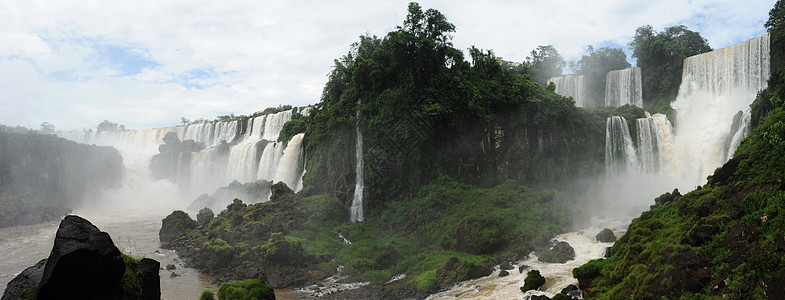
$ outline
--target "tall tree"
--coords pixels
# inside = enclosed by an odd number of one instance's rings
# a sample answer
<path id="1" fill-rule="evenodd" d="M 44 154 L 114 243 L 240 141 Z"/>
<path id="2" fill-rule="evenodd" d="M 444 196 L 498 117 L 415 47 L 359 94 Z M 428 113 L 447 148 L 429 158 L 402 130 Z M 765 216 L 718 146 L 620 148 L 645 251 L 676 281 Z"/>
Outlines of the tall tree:
<path id="1" fill-rule="evenodd" d="M 547 80 L 552 77 L 558 76 L 562 74 L 562 69 L 567 65 L 563 58 L 552 45 L 541 45 L 530 52 L 530 56 L 526 58 L 525 64 L 532 76 L 532 81 L 536 82 L 544 86 Z"/>
<path id="2" fill-rule="evenodd" d="M 681 25 L 670 27 L 661 32 L 657 32 L 649 24 L 636 29 L 635 35 L 629 46 L 633 52 L 632 56 L 637 58 L 637 65 L 641 67 L 643 88 L 642 94 L 645 106 L 666 107 L 676 98 L 681 80 L 684 59 L 691 56 L 711 51 L 708 41 L 695 31 L 688 30 L 685 26 Z"/>

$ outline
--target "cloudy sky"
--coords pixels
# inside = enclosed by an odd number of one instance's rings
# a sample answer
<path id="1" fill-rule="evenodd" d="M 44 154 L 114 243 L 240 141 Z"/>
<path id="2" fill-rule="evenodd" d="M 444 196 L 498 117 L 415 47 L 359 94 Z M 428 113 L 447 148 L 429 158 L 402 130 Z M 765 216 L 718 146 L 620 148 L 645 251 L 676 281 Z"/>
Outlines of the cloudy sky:
<path id="1" fill-rule="evenodd" d="M 118 1 L 0 0 L 0 124 L 19 125 L 37 129 L 42 122 L 50 122 L 60 130 L 92 128 L 105 119 L 136 129 L 177 125 L 182 117 L 211 119 L 224 114 L 248 114 L 283 103 L 301 106 L 316 103 L 334 60 L 347 52 L 350 44 L 366 33 L 381 36 L 403 22 L 408 1 L 253 1 L 203 1 L 199 0 L 143 1 Z M 456 27 L 453 44 L 464 51 L 472 45 L 491 50 L 506 60 L 521 61 L 538 45 L 552 44 L 568 61 L 578 59 L 588 45 L 626 47 L 638 26 L 649 24 L 659 31 L 669 26 L 683 24 L 703 35 L 716 50 L 765 33 L 763 25 L 776 0 L 664 0 L 658 1 L 586 0 L 456 1 L 419 1 L 423 9 L 434 8 L 442 12 Z"/>

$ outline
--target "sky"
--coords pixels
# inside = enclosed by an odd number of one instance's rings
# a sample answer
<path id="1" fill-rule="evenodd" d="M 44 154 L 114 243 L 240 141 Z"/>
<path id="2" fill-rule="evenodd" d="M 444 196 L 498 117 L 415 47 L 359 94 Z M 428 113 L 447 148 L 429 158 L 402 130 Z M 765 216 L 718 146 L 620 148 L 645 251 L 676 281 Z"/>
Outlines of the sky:
<path id="1" fill-rule="evenodd" d="M 276 1 L 263 0 L 233 1 L 172 0 L 164 1 L 120 1 L 0 0 L 0 125 L 19 125 L 38 130 L 42 121 L 54 124 L 57 130 L 93 129 L 104 120 L 126 125 L 130 130 L 178 125 L 181 119 L 213 119 L 220 115 L 247 114 L 283 104 L 302 106 L 317 103 L 334 61 L 346 53 L 362 33 L 381 36 L 401 25 L 406 16 L 408 1 L 306 1 L 302 0 Z M 505 60 L 521 62 L 539 45 L 553 45 L 567 61 L 578 60 L 588 45 L 623 48 L 634 63 L 627 46 L 637 27 L 648 24 L 660 31 L 667 27 L 682 24 L 702 35 L 714 49 L 726 47 L 765 33 L 764 24 L 776 0 L 701 0 L 683 1 L 565 0 L 475 1 L 435 0 L 419 2 L 423 9 L 436 8 L 456 27 L 452 44 L 465 52 L 471 46 L 491 50 Z"/>

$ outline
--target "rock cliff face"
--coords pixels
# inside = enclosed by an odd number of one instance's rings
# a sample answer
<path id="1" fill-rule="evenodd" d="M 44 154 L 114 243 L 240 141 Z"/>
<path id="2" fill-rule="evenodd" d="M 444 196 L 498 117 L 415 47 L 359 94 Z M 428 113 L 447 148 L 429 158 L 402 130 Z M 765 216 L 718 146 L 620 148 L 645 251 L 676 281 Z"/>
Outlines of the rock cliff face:
<path id="1" fill-rule="evenodd" d="M 34 134 L 21 134 L 0 132 L 0 227 L 31 224 L 59 219 L 83 199 L 97 193 L 103 188 L 119 185 L 122 174 L 122 158 L 115 148 L 83 145 L 50 135 Z"/>
<path id="2" fill-rule="evenodd" d="M 24 271 L 9 283 L 1 300 L 24 299 L 160 299 L 159 263 L 155 260 L 144 258 L 140 260 L 123 255 L 113 243 L 111 237 L 105 232 L 101 231 L 87 220 L 77 216 L 68 215 L 60 224 L 50 256 Z"/>

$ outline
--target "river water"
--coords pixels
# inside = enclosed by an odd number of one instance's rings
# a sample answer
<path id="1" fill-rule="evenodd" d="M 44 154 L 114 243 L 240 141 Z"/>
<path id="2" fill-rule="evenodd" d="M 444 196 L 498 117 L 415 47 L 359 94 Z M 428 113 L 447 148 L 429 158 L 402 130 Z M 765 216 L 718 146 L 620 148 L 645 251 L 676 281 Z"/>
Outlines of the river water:
<path id="1" fill-rule="evenodd" d="M 631 219 L 594 219 L 591 226 L 580 231 L 558 235 L 554 240 L 568 242 L 575 250 L 576 258 L 563 264 L 539 262 L 533 252 L 529 258 L 518 262 L 514 265 L 515 269 L 508 271 L 510 275 L 503 277 L 499 277 L 501 270 L 498 265 L 492 275 L 459 283 L 446 291 L 429 296 L 427 299 L 517 299 L 527 299 L 533 295 L 544 295 L 552 297 L 570 284 L 578 285 L 577 280 L 572 275 L 572 270 L 584 264 L 590 260 L 603 257 L 606 249 L 614 244 L 596 242 L 595 235 L 605 228 L 610 228 L 618 238 L 623 235 Z M 532 269 L 537 269 L 546 280 L 546 284 L 537 291 L 521 292 L 520 287 L 523 285 L 527 272 Z M 522 265 L 530 266 L 521 272 L 517 268 Z"/>

